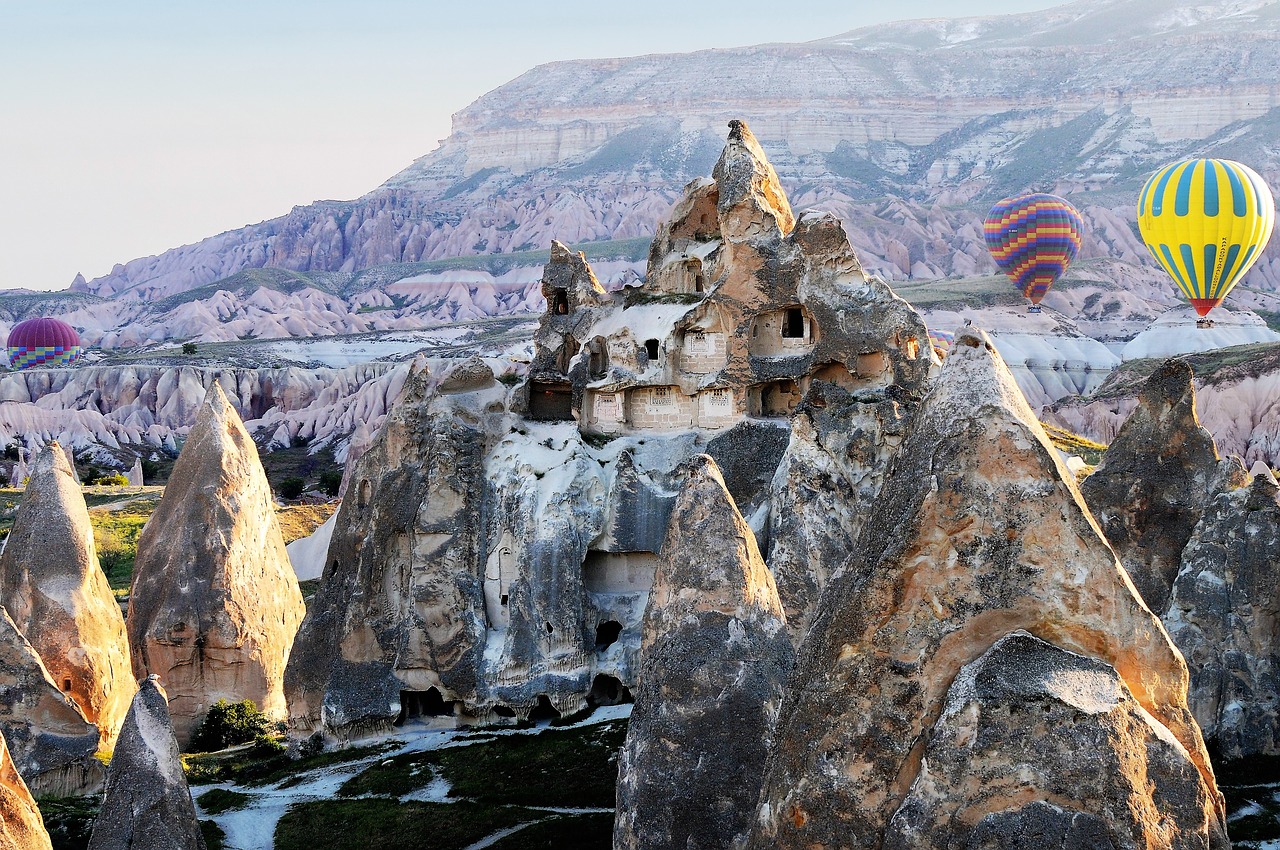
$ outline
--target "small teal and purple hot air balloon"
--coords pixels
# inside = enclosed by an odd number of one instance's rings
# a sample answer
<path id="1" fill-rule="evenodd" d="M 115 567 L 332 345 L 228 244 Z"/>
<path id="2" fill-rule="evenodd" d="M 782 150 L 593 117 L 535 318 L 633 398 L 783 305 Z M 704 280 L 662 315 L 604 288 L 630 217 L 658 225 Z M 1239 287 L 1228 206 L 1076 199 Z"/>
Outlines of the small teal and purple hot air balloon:
<path id="1" fill-rule="evenodd" d="M 1083 223 L 1079 212 L 1065 199 L 1050 194 L 1034 193 L 1003 199 L 994 206 L 984 222 L 984 237 L 990 253 L 997 264 L 1010 278 L 1018 290 L 1032 302 L 1032 312 L 1039 312 L 1039 303 L 1052 285 L 1063 273 L 1080 248 Z"/>
<path id="2" fill-rule="evenodd" d="M 69 367 L 82 353 L 80 337 L 73 327 L 55 318 L 41 317 L 22 321 L 10 331 L 7 342 L 7 349 L 10 366 L 15 369 L 24 369 L 41 366 L 48 367 Z"/>

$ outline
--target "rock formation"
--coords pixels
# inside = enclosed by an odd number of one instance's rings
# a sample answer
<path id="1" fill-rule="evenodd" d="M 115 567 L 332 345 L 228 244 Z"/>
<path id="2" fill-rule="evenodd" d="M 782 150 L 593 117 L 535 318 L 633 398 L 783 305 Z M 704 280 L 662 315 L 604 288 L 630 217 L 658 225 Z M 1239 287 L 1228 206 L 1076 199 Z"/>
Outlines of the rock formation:
<path id="1" fill-rule="evenodd" d="M 28 641 L 23 637 L 6 612 L 0 609 L 0 731 L 7 742 L 15 766 L 34 793 L 60 796 L 89 793 L 99 788 L 103 777 L 102 765 L 95 757 L 99 744 L 99 730 L 86 719 L 80 708 L 61 691 Z"/>
<path id="2" fill-rule="evenodd" d="M 0 560 L 0 594 L 13 621 L 40 656 L 51 677 L 99 729 L 104 747 L 110 748 L 127 711 L 134 687 L 124 620 L 96 556 L 93 531 L 84 500 L 65 452 L 55 441 L 44 448 L 31 467 L 30 479 Z"/>
<path id="3" fill-rule="evenodd" d="M 1059 648 L 1020 630 L 1000 638 L 984 655 L 959 670 L 924 749 L 919 771 L 909 793 L 888 824 L 883 844 L 885 850 L 967 847 L 998 848 L 1033 847 L 1124 848 L 1229 846 L 1220 832 L 1205 839 L 1206 786 L 1179 743 L 1140 705 L 1116 670 L 1105 662 Z"/>
<path id="4" fill-rule="evenodd" d="M 1228 463 L 1219 471 L 1219 458 L 1212 436 L 1198 423 L 1192 370 L 1184 360 L 1168 360 L 1151 374 L 1139 395 L 1137 405 L 1109 447 L 1097 469 L 1081 484 L 1081 491 L 1103 531 L 1149 607 L 1158 614 L 1165 610 L 1183 550 L 1214 488 L 1217 477 L 1237 467 Z"/>
<path id="5" fill-rule="evenodd" d="M 185 745 L 193 728 L 217 699 L 252 700 L 268 715 L 283 720 L 287 715 L 282 686 L 284 667 L 305 608 L 275 515 L 273 497 L 254 444 L 218 384 L 213 384 L 174 468 L 162 499 L 140 535 L 127 621 L 134 671 L 140 680 L 149 674 L 159 675 L 171 696 L 173 722 L 179 741 Z"/>
<path id="6" fill-rule="evenodd" d="M 878 494 L 890 460 L 906 433 L 915 404 L 898 386 L 852 394 L 838 385 L 816 381 L 791 421 L 791 441 L 774 477 L 770 496 L 768 565 L 774 576 L 792 637 L 797 644 L 806 632 L 827 579 L 847 560 L 862 524 Z"/>
<path id="7" fill-rule="evenodd" d="M 125 720 L 109 770 L 104 801 L 93 827 L 88 850 L 206 850 L 183 769 L 165 692 L 153 675 L 141 682 Z"/>
<path id="8" fill-rule="evenodd" d="M 347 492 L 338 513 L 320 586 L 300 630 L 285 678 L 292 728 L 305 731 L 320 727 L 345 736 L 388 727 L 402 711 L 402 690 L 424 694 L 434 687 L 440 699 L 474 694 L 486 627 L 482 582 L 475 565 L 484 562 L 478 530 L 485 487 L 483 463 L 485 436 L 477 426 L 484 407 L 455 412 L 451 401 L 462 403 L 470 396 L 441 396 L 439 413 L 430 409 L 431 376 L 421 368 L 409 380 L 398 405 L 391 412 L 380 434 L 352 468 Z"/>
<path id="9" fill-rule="evenodd" d="M 845 566 L 827 582 L 779 718 L 752 848 L 868 848 L 888 845 L 892 820 L 909 800 L 921 799 L 927 820 L 935 794 L 931 787 L 959 774 L 932 775 L 921 761 L 931 740 L 947 732 L 939 723 L 955 680 L 964 667 L 984 656 L 1001 638 L 1021 630 L 1102 670 L 1108 665 L 1151 719 L 1126 740 L 1108 740 L 1118 759 L 1141 753 L 1153 736 L 1172 742 L 1155 767 L 1132 764 L 1130 806 L 1141 812 L 1142 846 L 1226 846 L 1223 807 L 1199 730 L 1186 705 L 1187 668 L 1100 534 L 1073 481 L 984 333 L 962 328 L 937 379 L 924 398 Z M 1133 828 L 1128 812 L 1108 814 L 1097 783 L 1068 788 L 1071 766 L 1054 759 L 1047 741 L 1043 758 L 1015 776 L 1010 792 L 997 802 L 1009 823 L 1043 821 L 1053 806 L 1062 809 L 1051 843 L 1081 814 L 1098 815 L 1116 847 Z M 1176 798 L 1162 796 L 1170 786 L 1146 783 L 1141 770 L 1169 773 L 1171 758 L 1187 778 Z M 997 755 L 985 762 L 985 741 L 964 735 L 959 743 L 976 747 L 965 770 L 978 777 L 996 770 Z M 954 806 L 982 790 L 975 784 L 949 795 Z M 1081 719 L 1082 732 L 1107 741 L 1102 728 Z M 976 704 L 955 722 L 976 724 Z M 989 711 L 997 715 L 1016 708 L 1006 700 Z M 1026 752 L 1039 754 L 1038 742 L 1030 740 Z"/>
<path id="10" fill-rule="evenodd" d="M 526 379 L 509 390 L 485 362 L 474 358 L 433 379 L 420 372 L 368 452 L 350 469 L 320 588 L 300 635 L 287 678 L 292 723 L 300 732 L 318 726 L 345 736 L 415 719 L 445 722 L 563 714 L 622 698 L 634 683 L 643 617 L 683 460 L 704 453 L 714 458 L 737 505 L 764 531 L 772 479 L 791 436 L 784 423 L 813 383 L 884 409 L 866 419 L 857 449 L 866 465 L 882 457 L 904 428 L 905 402 L 918 393 L 934 361 L 921 317 L 882 282 L 864 274 L 837 220 L 811 211 L 795 218 L 774 171 L 744 122 L 734 121 L 713 179 L 695 180 L 652 242 L 645 283 L 621 293 L 606 292 L 583 255 L 554 243 L 541 283 L 546 301 Z"/>
<path id="11" fill-rule="evenodd" d="M 1164 623 L 1187 661 L 1191 676 L 1188 701 L 1210 747 L 1226 764 L 1249 756 L 1280 756 L 1280 684 L 1276 683 L 1280 657 L 1275 625 L 1280 618 L 1280 590 L 1274 566 L 1280 561 L 1280 487 L 1267 475 L 1256 475 L 1249 486 L 1237 487 L 1226 481 L 1207 506 L 1182 555 L 1181 564 Z"/>
<path id="12" fill-rule="evenodd" d="M 675 504 L 644 621 L 636 700 L 620 762 L 614 846 L 618 850 L 740 847 L 749 833 L 774 723 L 794 657 L 773 578 L 761 557 L 754 536 L 738 512 L 712 459 L 704 456 L 687 464 L 688 479 Z"/>
<path id="13" fill-rule="evenodd" d="M 144 474 L 142 464 L 142 458 L 138 457 L 126 475 L 129 485 L 135 487 L 140 487 L 144 486 Z"/>
<path id="14" fill-rule="evenodd" d="M 36 804 L 22 778 L 15 767 L 3 738 L 0 736 L 0 847 L 4 850 L 51 850 L 51 842 Z"/>

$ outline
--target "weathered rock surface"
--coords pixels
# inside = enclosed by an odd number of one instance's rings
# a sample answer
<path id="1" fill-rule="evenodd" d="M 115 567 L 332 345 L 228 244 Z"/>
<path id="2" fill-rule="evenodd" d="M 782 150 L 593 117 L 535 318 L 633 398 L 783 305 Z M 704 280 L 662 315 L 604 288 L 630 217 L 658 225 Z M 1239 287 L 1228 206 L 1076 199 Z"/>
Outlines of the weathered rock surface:
<path id="1" fill-rule="evenodd" d="M 0 560 L 0 590 L 6 609 L 62 690 L 99 729 L 104 746 L 110 748 L 130 704 L 134 683 L 123 616 L 98 562 L 89 515 L 66 454 L 56 442 L 45 447 L 31 467 L 29 481 Z"/>
<path id="2" fill-rule="evenodd" d="M 815 382 L 791 421 L 791 440 L 772 482 L 769 519 L 769 567 L 774 576 L 792 637 L 797 644 L 807 631 L 823 588 L 833 572 L 847 561 L 862 524 L 880 490 L 890 460 L 905 435 L 916 403 L 897 387 L 851 394 L 836 384 Z"/>
<path id="3" fill-rule="evenodd" d="M 1097 469 L 1081 484 L 1081 493 L 1148 606 L 1156 613 L 1165 611 L 1184 548 L 1220 475 L 1237 468 L 1229 463 L 1219 470 L 1219 458 L 1212 436 L 1200 425 L 1196 413 L 1192 370 L 1185 361 L 1174 359 L 1165 362 L 1151 374 L 1139 395 L 1137 405 L 1109 447 Z"/>
<path id="4" fill-rule="evenodd" d="M 620 850 L 741 847 L 749 832 L 774 724 L 794 656 L 773 579 L 761 557 L 753 534 L 738 512 L 712 459 L 704 456 L 687 464 L 688 479 L 675 504 L 644 621 L 638 688 L 620 764 L 614 846 Z"/>
<path id="5" fill-rule="evenodd" d="M 0 847 L 4 850 L 50 850 L 51 843 L 40 813 L 31 794 L 14 764 L 4 740 L 0 736 Z"/>
<path id="6" fill-rule="evenodd" d="M 1225 846 L 1223 808 L 1199 730 L 1187 707 L 1187 668 L 1102 538 L 1073 481 L 985 334 L 968 328 L 959 332 L 946 362 L 921 404 L 847 564 L 827 583 L 781 711 L 752 848 L 877 848 L 922 770 L 921 760 L 960 668 L 984 655 L 1000 638 L 1018 630 L 1113 667 L 1141 707 L 1185 755 L 1200 790 L 1175 816 L 1211 846 Z M 1152 846 L 1183 846 L 1190 836 L 1161 833 L 1155 818 L 1144 818 L 1144 839 Z M 1021 804 L 1054 800 L 1029 782 L 1019 786 Z M 1100 800 L 1085 801 L 1085 811 L 1101 812 Z M 1103 817 L 1114 832 L 1125 817 Z"/>
<path id="7" fill-rule="evenodd" d="M 103 777 L 102 764 L 94 757 L 99 745 L 99 730 L 86 719 L 80 708 L 61 691 L 30 644 L 20 633 L 7 613 L 0 609 L 0 730 L 8 744 L 15 766 L 34 793 L 60 796 L 89 793 L 99 788 Z"/>
<path id="8" fill-rule="evenodd" d="M 351 470 L 347 492 L 338 513 L 320 587 L 300 630 L 286 675 L 291 727 L 303 731 L 321 727 L 344 736 L 390 727 L 402 710 L 401 692 L 437 689 L 438 695 L 473 694 L 485 639 L 486 620 L 481 577 L 475 565 L 483 562 L 479 525 L 485 486 L 483 462 L 486 441 L 476 411 L 465 407 L 457 413 L 450 399 L 467 400 L 470 396 L 438 396 L 438 410 L 430 408 L 431 375 L 422 369 L 410 377 L 400 402 L 391 412 L 381 432 Z"/>
<path id="9" fill-rule="evenodd" d="M 163 496 L 139 538 L 127 623 L 134 670 L 139 680 L 150 674 L 159 675 L 171 697 L 173 723 L 179 742 L 185 744 L 193 728 L 215 701 L 252 699 L 266 714 L 283 720 L 287 715 L 282 686 L 285 664 L 305 608 L 274 512 L 274 499 L 255 446 L 218 384 L 212 385 L 175 466 Z"/>
<path id="10" fill-rule="evenodd" d="M 127 715 L 111 762 L 103 804 L 93 828 L 88 850 L 206 850 L 189 789 L 183 770 L 165 691 L 154 677 L 149 677 L 141 683 Z"/>
<path id="11" fill-rule="evenodd" d="M 1280 617 L 1280 584 L 1275 571 L 1280 558 L 1280 489 L 1269 476 L 1257 475 L 1249 486 L 1235 487 L 1227 481 L 1211 499 L 1185 550 L 1164 623 L 1191 670 L 1189 703 L 1211 749 L 1228 762 L 1251 756 L 1280 754 L 1280 649 L 1277 645 L 1276 624 Z"/>
<path id="12" fill-rule="evenodd" d="M 1061 649 L 1020 630 L 999 639 L 984 655 L 962 668 L 949 690 L 910 791 L 886 829 L 885 850 L 940 848 L 1138 848 L 1229 846 L 1222 834 L 1205 836 L 1205 812 L 1213 807 L 1206 784 L 1180 744 L 1139 704 L 1114 668 L 1100 660 Z"/>

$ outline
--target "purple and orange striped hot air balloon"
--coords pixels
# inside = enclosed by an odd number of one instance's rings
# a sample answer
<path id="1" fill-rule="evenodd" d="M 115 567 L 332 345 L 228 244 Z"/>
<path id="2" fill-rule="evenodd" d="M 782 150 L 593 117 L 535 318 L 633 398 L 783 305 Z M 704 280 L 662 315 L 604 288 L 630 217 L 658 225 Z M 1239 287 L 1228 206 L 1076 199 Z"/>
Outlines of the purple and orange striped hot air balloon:
<path id="1" fill-rule="evenodd" d="M 41 366 L 52 367 L 65 367 L 70 365 L 81 355 L 81 341 L 77 332 L 69 325 L 55 318 L 44 317 L 23 320 L 10 331 L 7 341 L 7 352 L 10 366 L 15 369 L 23 369 Z"/>
<path id="2" fill-rule="evenodd" d="M 988 249 L 999 267 L 1008 275 L 1018 290 L 1032 302 L 1031 312 L 1039 312 L 1039 302 L 1075 257 L 1080 247 L 1083 222 L 1077 210 L 1064 199 L 1050 194 L 1034 193 L 1003 199 L 994 206 L 984 222 L 984 236 Z"/>

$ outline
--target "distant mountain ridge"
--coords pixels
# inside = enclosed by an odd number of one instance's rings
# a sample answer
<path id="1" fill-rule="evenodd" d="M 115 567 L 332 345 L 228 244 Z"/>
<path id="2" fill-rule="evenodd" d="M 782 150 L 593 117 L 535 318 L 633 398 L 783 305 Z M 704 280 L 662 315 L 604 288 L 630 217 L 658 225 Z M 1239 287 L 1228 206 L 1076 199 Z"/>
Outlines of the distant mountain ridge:
<path id="1" fill-rule="evenodd" d="M 262 308 L 298 310 L 313 316 L 265 332 L 286 334 L 348 332 L 376 327 L 368 308 L 398 308 L 384 288 L 389 275 L 362 277 L 364 272 L 469 255 L 545 250 L 553 238 L 579 243 L 646 238 L 687 180 L 710 171 L 729 118 L 745 117 L 764 144 L 798 207 L 824 207 L 841 216 L 866 267 L 891 280 L 981 275 L 995 271 L 981 241 L 980 216 L 997 197 L 1028 188 L 1067 194 L 1085 212 L 1089 233 L 1076 276 L 1104 290 L 1130 289 L 1153 315 L 1177 302 L 1131 227 L 1133 196 L 1148 172 L 1163 161 L 1185 155 L 1221 155 L 1250 163 L 1274 184 L 1280 179 L 1280 151 L 1272 141 L 1280 128 L 1280 1 L 1084 0 L 1047 11 L 1009 16 L 906 22 L 869 27 L 820 41 L 616 59 L 558 62 L 533 69 L 455 114 L 453 133 L 439 147 L 360 199 L 298 206 L 287 215 L 115 267 L 107 276 L 74 283 L 71 290 L 109 300 L 121 321 L 152 323 L 148 338 L 200 337 L 199 323 L 225 321 L 215 308 L 180 323 L 157 312 L 154 304 L 264 266 L 297 274 L 318 293 Z M 1280 252 L 1271 251 L 1233 297 L 1242 305 L 1280 311 Z M 1078 319 L 1105 319 L 1097 298 L 1049 302 Z M 526 294 L 484 307 L 461 305 L 461 314 L 534 306 Z M 96 333 L 107 344 L 139 344 L 116 326 Z M 331 277 L 345 281 L 336 296 L 321 283 Z M 636 262 L 617 274 L 637 274 Z"/>

